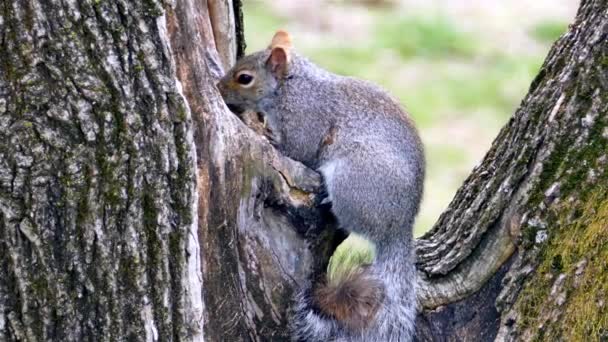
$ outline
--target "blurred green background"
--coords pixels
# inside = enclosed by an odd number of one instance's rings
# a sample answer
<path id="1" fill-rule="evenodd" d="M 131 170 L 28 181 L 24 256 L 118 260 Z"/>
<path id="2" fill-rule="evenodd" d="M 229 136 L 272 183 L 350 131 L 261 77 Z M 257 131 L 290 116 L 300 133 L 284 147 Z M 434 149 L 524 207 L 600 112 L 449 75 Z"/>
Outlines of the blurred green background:
<path id="1" fill-rule="evenodd" d="M 553 42 L 563 33 L 574 17 L 578 2 L 574 0 L 510 0 L 457 0 L 345 1 L 291 0 L 269 1 L 244 0 L 244 13 L 247 53 L 265 48 L 276 30 L 282 28 L 291 32 L 296 49 L 318 64 L 336 73 L 368 79 L 382 85 L 400 100 L 418 125 L 425 146 L 427 158 L 427 176 L 422 208 L 415 227 L 415 234 L 419 235 L 430 229 L 471 170 L 483 157 L 500 129 L 514 112 L 536 74 Z"/>

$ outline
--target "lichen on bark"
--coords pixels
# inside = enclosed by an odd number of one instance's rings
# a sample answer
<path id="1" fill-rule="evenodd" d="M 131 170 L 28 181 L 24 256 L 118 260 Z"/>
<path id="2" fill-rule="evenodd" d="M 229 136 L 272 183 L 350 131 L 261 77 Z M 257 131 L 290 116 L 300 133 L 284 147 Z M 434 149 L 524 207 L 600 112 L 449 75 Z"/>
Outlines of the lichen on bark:
<path id="1" fill-rule="evenodd" d="M 189 266 L 198 263 L 198 241 L 189 237 L 196 232 L 195 160 L 190 113 L 175 77 L 175 68 L 166 34 L 162 3 L 156 1 L 71 1 L 60 3 L 43 1 L 3 2 L 0 11 L 0 194 L 0 272 L 4 275 L 0 281 L 0 340 L 113 340 L 122 339 L 149 340 L 196 339 L 201 337 L 201 318 L 202 312 L 200 270 Z"/>

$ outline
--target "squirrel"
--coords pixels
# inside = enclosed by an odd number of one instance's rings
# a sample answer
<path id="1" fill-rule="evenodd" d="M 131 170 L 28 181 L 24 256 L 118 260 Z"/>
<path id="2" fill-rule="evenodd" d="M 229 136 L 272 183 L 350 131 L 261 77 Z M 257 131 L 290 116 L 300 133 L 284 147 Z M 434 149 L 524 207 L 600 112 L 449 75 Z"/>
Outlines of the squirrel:
<path id="1" fill-rule="evenodd" d="M 279 30 L 275 34 L 269 47 L 241 58 L 218 83 L 218 89 L 229 109 L 239 116 L 248 111 L 257 114 L 265 129 L 260 130 L 281 153 L 318 171 L 324 182 L 327 203 L 340 228 L 364 238 L 374 246 L 375 254 L 371 264 L 356 266 L 334 279 L 304 286 L 296 295 L 291 325 L 294 341 L 346 341 L 385 342 L 413 340 L 416 315 L 416 276 L 412 230 L 422 197 L 425 166 L 423 147 L 414 124 L 396 100 L 381 88 L 369 82 L 330 73 L 294 51 L 289 33 Z"/>

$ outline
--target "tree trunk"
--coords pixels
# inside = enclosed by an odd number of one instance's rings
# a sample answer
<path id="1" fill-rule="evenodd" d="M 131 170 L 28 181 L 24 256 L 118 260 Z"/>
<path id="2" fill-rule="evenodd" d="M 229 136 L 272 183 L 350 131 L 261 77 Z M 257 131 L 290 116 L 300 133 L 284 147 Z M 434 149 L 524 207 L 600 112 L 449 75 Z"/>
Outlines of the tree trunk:
<path id="1" fill-rule="evenodd" d="M 108 0 L 77 1 L 3 0 L 0 10 L 0 272 L 0 340 L 34 341 L 127 340 L 265 341 L 287 339 L 288 308 L 294 287 L 322 271 L 333 247 L 343 238 L 311 205 L 319 186 L 318 174 L 281 155 L 227 111 L 214 85 L 223 72 L 244 49 L 239 0 L 176 0 L 172 2 Z M 571 29 L 554 46 L 524 101 L 433 229 L 417 242 L 420 282 L 418 339 L 424 341 L 462 340 L 599 339 L 608 336 L 608 170 L 608 1 L 585 0 Z"/>
<path id="2" fill-rule="evenodd" d="M 202 288 L 199 253 L 195 156 L 191 114 L 178 83 L 162 3 L 155 1 L 19 1 L 3 0 L 0 6 L 0 271 L 0 341 L 202 340 Z"/>

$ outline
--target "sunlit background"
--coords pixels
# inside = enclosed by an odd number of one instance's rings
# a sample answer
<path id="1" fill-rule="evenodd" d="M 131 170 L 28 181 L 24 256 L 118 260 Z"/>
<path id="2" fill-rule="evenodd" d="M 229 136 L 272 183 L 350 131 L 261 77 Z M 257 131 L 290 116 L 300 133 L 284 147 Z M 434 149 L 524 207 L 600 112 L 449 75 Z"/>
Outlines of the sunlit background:
<path id="1" fill-rule="evenodd" d="M 471 170 L 483 157 L 500 129 L 517 108 L 552 44 L 565 30 L 574 17 L 578 0 L 459 0 L 343 1 L 287 0 L 265 1 L 243 0 L 247 53 L 265 48 L 276 30 L 282 27 L 292 34 L 296 49 L 320 65 L 336 73 L 364 78 L 382 85 L 399 99 L 417 123 L 425 146 L 427 158 L 427 175 L 422 209 L 416 223 L 416 236 L 430 229 Z"/>

